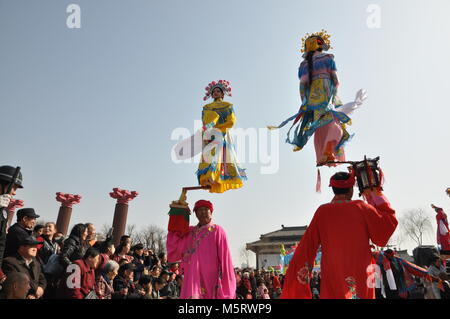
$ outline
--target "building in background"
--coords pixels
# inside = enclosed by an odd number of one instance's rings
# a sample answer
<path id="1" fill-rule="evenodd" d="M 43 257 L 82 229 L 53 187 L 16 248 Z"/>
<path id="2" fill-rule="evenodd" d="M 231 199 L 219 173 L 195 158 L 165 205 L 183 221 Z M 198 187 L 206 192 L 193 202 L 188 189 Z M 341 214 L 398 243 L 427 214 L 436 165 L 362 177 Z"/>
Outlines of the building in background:
<path id="1" fill-rule="evenodd" d="M 270 266 L 277 269 L 280 264 L 280 253 L 281 245 L 284 245 L 285 249 L 288 250 L 293 246 L 300 241 L 308 226 L 300 226 L 286 227 L 281 224 L 281 229 L 268 233 L 260 235 L 260 240 L 246 244 L 246 249 L 256 253 L 256 268 L 259 269 L 264 268 L 266 269 Z"/>

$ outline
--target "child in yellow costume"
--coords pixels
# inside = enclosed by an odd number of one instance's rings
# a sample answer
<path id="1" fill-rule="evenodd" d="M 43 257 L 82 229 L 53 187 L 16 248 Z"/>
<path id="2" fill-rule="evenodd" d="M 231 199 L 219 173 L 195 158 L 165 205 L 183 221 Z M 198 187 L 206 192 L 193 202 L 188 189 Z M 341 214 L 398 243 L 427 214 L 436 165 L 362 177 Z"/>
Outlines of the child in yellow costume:
<path id="1" fill-rule="evenodd" d="M 215 101 L 203 107 L 202 117 L 203 127 L 203 150 L 200 164 L 197 173 L 198 181 L 201 186 L 209 186 L 212 193 L 222 193 L 230 189 L 236 189 L 243 186 L 243 180 L 247 179 L 245 171 L 237 162 L 235 147 L 228 130 L 235 124 L 236 119 L 232 104 L 224 101 L 223 100 L 225 94 L 231 97 L 231 88 L 228 81 L 220 80 L 218 82 L 212 81 L 206 88 L 206 93 L 204 100 L 212 97 Z"/>

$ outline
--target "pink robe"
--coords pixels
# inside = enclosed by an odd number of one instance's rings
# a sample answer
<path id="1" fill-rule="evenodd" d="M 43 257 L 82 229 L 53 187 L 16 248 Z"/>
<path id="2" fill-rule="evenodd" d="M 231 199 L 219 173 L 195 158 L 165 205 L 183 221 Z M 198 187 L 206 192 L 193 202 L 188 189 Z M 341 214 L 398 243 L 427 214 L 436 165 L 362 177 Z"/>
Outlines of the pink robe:
<path id="1" fill-rule="evenodd" d="M 213 224 L 201 226 L 189 227 L 189 231 L 184 237 L 178 232 L 169 232 L 167 238 L 168 262 L 176 262 L 181 260 L 180 267 L 184 275 L 180 298 L 183 299 L 235 299 L 236 295 L 236 282 L 233 265 L 229 248 L 226 234 L 221 226 Z"/>

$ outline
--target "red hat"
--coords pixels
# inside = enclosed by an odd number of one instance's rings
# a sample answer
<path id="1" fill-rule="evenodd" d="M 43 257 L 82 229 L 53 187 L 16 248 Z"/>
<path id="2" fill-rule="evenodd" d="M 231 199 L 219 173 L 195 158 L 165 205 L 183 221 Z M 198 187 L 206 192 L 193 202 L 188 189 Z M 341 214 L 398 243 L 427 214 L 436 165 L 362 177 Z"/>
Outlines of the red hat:
<path id="1" fill-rule="evenodd" d="M 193 210 L 194 210 L 195 213 L 197 209 L 201 207 L 205 207 L 209 209 L 210 209 L 211 212 L 213 212 L 213 205 L 210 201 L 204 200 L 200 200 L 196 202 Z"/>
<path id="2" fill-rule="evenodd" d="M 353 187 L 356 181 L 355 178 L 354 170 L 351 170 L 351 174 L 350 172 L 349 177 L 347 180 L 337 180 L 333 178 L 337 175 L 336 174 L 331 177 L 329 186 L 332 187 L 345 189 Z"/>

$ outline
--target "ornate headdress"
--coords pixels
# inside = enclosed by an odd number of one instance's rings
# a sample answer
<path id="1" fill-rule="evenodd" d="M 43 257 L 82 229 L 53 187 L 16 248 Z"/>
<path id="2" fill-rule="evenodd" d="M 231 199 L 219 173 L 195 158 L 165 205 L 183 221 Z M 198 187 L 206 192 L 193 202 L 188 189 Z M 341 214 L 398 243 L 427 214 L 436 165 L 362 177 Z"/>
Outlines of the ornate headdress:
<path id="1" fill-rule="evenodd" d="M 321 48 L 325 51 L 332 49 L 330 39 L 331 35 L 328 34 L 326 30 L 322 29 L 320 32 L 316 32 L 311 34 L 307 33 L 302 39 L 302 45 L 301 52 L 304 53 L 317 50 L 317 49 Z"/>
<path id="2" fill-rule="evenodd" d="M 206 88 L 205 87 L 206 94 L 205 92 L 205 96 L 203 99 L 205 102 L 208 98 L 212 97 L 212 93 L 215 88 L 220 88 L 224 94 L 225 95 L 232 96 L 230 82 L 225 80 L 218 80 L 217 82 L 215 81 L 210 82 Z"/>

